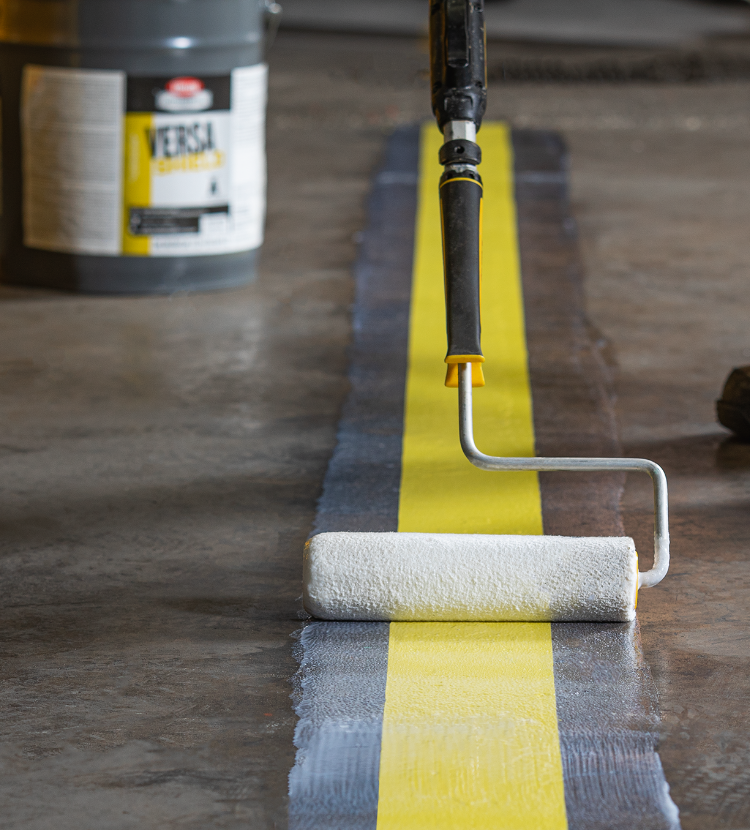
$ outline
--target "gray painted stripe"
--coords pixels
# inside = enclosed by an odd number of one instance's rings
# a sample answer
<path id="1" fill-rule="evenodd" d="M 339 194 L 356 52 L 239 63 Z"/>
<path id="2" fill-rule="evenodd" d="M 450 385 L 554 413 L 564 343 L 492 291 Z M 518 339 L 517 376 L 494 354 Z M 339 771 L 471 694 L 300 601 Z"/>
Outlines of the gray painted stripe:
<path id="1" fill-rule="evenodd" d="M 300 667 L 294 679 L 296 711 L 299 721 L 295 731 L 296 761 L 290 775 L 290 830 L 375 830 L 377 817 L 379 763 L 388 651 L 388 623 L 347 623 L 313 622 L 303 628 L 300 639 Z"/>
<path id="2" fill-rule="evenodd" d="M 669 790 L 656 749 L 659 719 L 656 691 L 647 665 L 643 659 L 637 624 L 559 624 L 552 625 L 554 673 L 569 830 L 675 830 L 679 827 L 678 810 L 669 796 Z"/>
<path id="3" fill-rule="evenodd" d="M 535 130 L 516 130 L 512 136 L 515 165 L 515 191 L 531 385 L 532 389 L 536 451 L 539 456 L 621 456 L 614 413 L 614 396 L 609 371 L 601 353 L 601 337 L 594 334 L 585 314 L 583 275 L 574 219 L 570 214 L 567 175 L 569 164 L 567 149 L 559 134 Z M 544 531 L 550 535 L 623 535 L 619 504 L 625 477 L 622 473 L 540 473 Z"/>
<path id="4" fill-rule="evenodd" d="M 349 375 L 351 390 L 340 421 L 337 445 L 324 481 L 323 494 L 319 502 L 314 532 L 333 531 L 393 531 L 397 530 L 409 316 L 416 206 L 419 151 L 419 127 L 415 125 L 396 130 L 387 143 L 382 167 L 376 174 L 369 204 L 368 219 L 355 269 L 356 292 L 353 313 L 353 340 Z"/>

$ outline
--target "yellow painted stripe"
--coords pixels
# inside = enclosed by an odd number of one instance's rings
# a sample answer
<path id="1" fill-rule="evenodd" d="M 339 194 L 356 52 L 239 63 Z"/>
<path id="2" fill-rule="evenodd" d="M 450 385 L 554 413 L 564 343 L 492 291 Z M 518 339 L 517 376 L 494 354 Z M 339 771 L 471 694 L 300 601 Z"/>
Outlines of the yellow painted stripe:
<path id="1" fill-rule="evenodd" d="M 441 230 L 438 184 L 442 169 L 437 158 L 441 137 L 437 128 L 425 128 L 423 133 L 413 281 L 398 531 L 539 534 L 542 530 L 538 476 L 534 473 L 487 473 L 467 463 L 458 444 L 457 392 L 444 386 L 446 339 Z M 475 432 L 479 449 L 495 455 L 534 456 L 534 442 L 512 180 L 512 155 L 507 128 L 501 124 L 485 124 L 480 133 L 483 152 L 482 176 L 484 181 L 482 290 L 484 374 L 487 386 L 475 390 Z"/>
<path id="2" fill-rule="evenodd" d="M 567 827 L 555 703 L 550 624 L 511 623 L 392 623 L 390 628 L 388 669 L 381 755 L 377 830 L 563 830 Z"/>
<path id="3" fill-rule="evenodd" d="M 381 751 L 377 830 L 566 830 L 567 824 L 556 712 L 550 624 L 516 623 L 391 623 Z M 399 531 L 541 534 L 542 530 L 540 496 L 536 474 L 482 472 L 469 465 L 458 446 L 456 392 L 442 386 L 442 360 L 445 344 L 440 228 L 437 188 L 439 132 L 427 128 L 423 134 L 420 198 L 417 221 L 399 523 Z M 512 185 L 512 152 L 506 126 L 487 123 L 480 134 L 484 151 L 483 341 L 487 386 L 475 393 L 478 446 L 495 454 L 534 455 L 534 443 Z"/>

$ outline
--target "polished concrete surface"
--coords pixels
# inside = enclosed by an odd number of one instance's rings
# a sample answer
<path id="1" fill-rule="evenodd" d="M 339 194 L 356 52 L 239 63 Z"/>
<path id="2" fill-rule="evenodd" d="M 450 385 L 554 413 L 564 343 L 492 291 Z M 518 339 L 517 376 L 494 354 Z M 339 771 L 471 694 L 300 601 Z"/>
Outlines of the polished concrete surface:
<path id="1" fill-rule="evenodd" d="M 311 524 L 344 395 L 353 261 L 370 176 L 392 126 L 429 117 L 425 53 L 411 40 L 281 34 L 273 51 L 269 121 L 270 194 L 268 236 L 258 283 L 233 292 L 158 298 L 92 298 L 7 288 L 0 290 L 2 617 L 2 825 L 16 828 L 284 828 L 295 719 L 289 698 L 295 631 L 299 628 L 300 550 Z M 750 83 L 723 84 L 563 85 L 497 84 L 491 90 L 490 116 L 562 131 L 572 150 L 573 212 L 580 227 L 589 313 L 616 378 L 621 441 L 627 454 L 648 455 L 665 466 L 672 491 L 674 568 L 666 582 L 640 598 L 639 615 L 644 654 L 659 688 L 662 717 L 661 759 L 685 830 L 743 830 L 750 825 L 750 753 L 748 705 L 750 562 L 747 539 L 750 451 L 714 423 L 713 403 L 731 366 L 750 362 L 749 294 Z M 644 551 L 649 541 L 648 487 L 634 479 L 625 490 L 625 521 Z"/>

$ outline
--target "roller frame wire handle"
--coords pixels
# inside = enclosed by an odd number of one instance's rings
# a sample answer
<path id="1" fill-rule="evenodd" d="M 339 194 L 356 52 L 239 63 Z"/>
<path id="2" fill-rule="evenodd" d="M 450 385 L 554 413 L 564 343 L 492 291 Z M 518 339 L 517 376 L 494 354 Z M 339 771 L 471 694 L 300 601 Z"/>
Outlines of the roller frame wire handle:
<path id="1" fill-rule="evenodd" d="M 667 479 L 663 469 L 656 463 L 646 459 L 628 458 L 544 457 L 502 457 L 486 455 L 476 447 L 473 432 L 473 401 L 470 364 L 460 364 L 458 368 L 459 380 L 459 426 L 461 446 L 466 457 L 474 466 L 487 471 L 532 471 L 536 472 L 559 471 L 588 472 L 645 472 L 651 477 L 654 489 L 654 560 L 651 570 L 638 573 L 638 587 L 653 587 L 661 581 L 668 571 L 670 558 L 669 544 Z"/>
<path id="2" fill-rule="evenodd" d="M 458 387 L 461 450 L 472 464 L 486 471 L 645 471 L 653 478 L 656 510 L 654 567 L 640 574 L 634 542 L 628 537 L 571 537 L 536 535 L 342 531 L 317 533 L 306 542 L 303 575 L 303 607 L 315 617 L 334 620 L 399 621 L 627 622 L 634 619 L 638 588 L 656 585 L 668 571 L 667 481 L 659 465 L 643 459 L 605 458 L 508 458 L 488 456 L 477 449 L 473 435 L 472 386 L 485 384 L 482 375 L 480 292 L 482 185 L 477 170 L 482 155 L 475 139 L 485 107 L 483 0 L 430 0 L 430 20 L 433 109 L 444 136 L 439 158 L 445 169 L 440 188 L 448 344 L 446 385 Z"/>
<path id="3" fill-rule="evenodd" d="M 473 438 L 472 387 L 485 385 L 482 369 L 480 292 L 481 286 L 481 223 L 482 183 L 476 167 L 481 161 L 481 150 L 475 141 L 486 107 L 485 33 L 482 0 L 432 0 L 430 7 L 430 34 L 432 109 L 444 137 L 439 159 L 445 170 L 440 183 L 440 199 L 443 240 L 447 335 L 448 341 L 446 386 L 458 387 L 460 439 L 463 452 L 472 464 L 486 471 L 560 471 L 593 472 L 632 471 L 648 473 L 654 484 L 654 567 L 638 574 L 638 587 L 653 587 L 665 577 L 669 564 L 668 499 L 666 475 L 658 464 L 646 459 L 608 458 L 505 458 L 486 455 L 478 450 Z"/>

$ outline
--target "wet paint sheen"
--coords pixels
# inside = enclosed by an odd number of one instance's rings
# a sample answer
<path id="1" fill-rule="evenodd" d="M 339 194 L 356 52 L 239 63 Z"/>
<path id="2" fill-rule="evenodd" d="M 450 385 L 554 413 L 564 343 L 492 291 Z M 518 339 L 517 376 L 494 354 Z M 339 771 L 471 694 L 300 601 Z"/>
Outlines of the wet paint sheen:
<path id="1" fill-rule="evenodd" d="M 296 759 L 289 778 L 289 830 L 375 830 L 378 805 L 378 775 L 389 634 L 387 623 L 347 623 L 313 622 L 305 627 L 300 634 L 299 669 L 293 680 L 295 709 L 299 719 L 295 732 Z"/>
<path id="2" fill-rule="evenodd" d="M 567 824 L 554 683 L 551 626 L 541 623 L 391 623 L 381 747 L 377 830 L 566 830 Z M 542 520 L 538 476 L 533 473 L 486 473 L 471 466 L 464 458 L 458 442 L 456 391 L 443 387 L 445 338 L 441 240 L 437 193 L 439 132 L 427 127 L 423 130 L 419 204 L 417 218 L 398 531 L 542 534 Z M 515 217 L 510 136 L 504 124 L 486 124 L 481 133 L 485 162 L 481 170 L 485 183 L 482 303 L 486 388 L 476 390 L 475 425 L 479 445 L 488 452 L 504 455 L 534 456 L 534 439 Z"/>
<path id="3" fill-rule="evenodd" d="M 481 830 L 563 830 L 567 827 L 561 761 L 558 738 L 550 629 L 549 624 L 497 623 L 392 623 L 390 629 L 388 669 L 382 739 L 377 830 Z"/>

